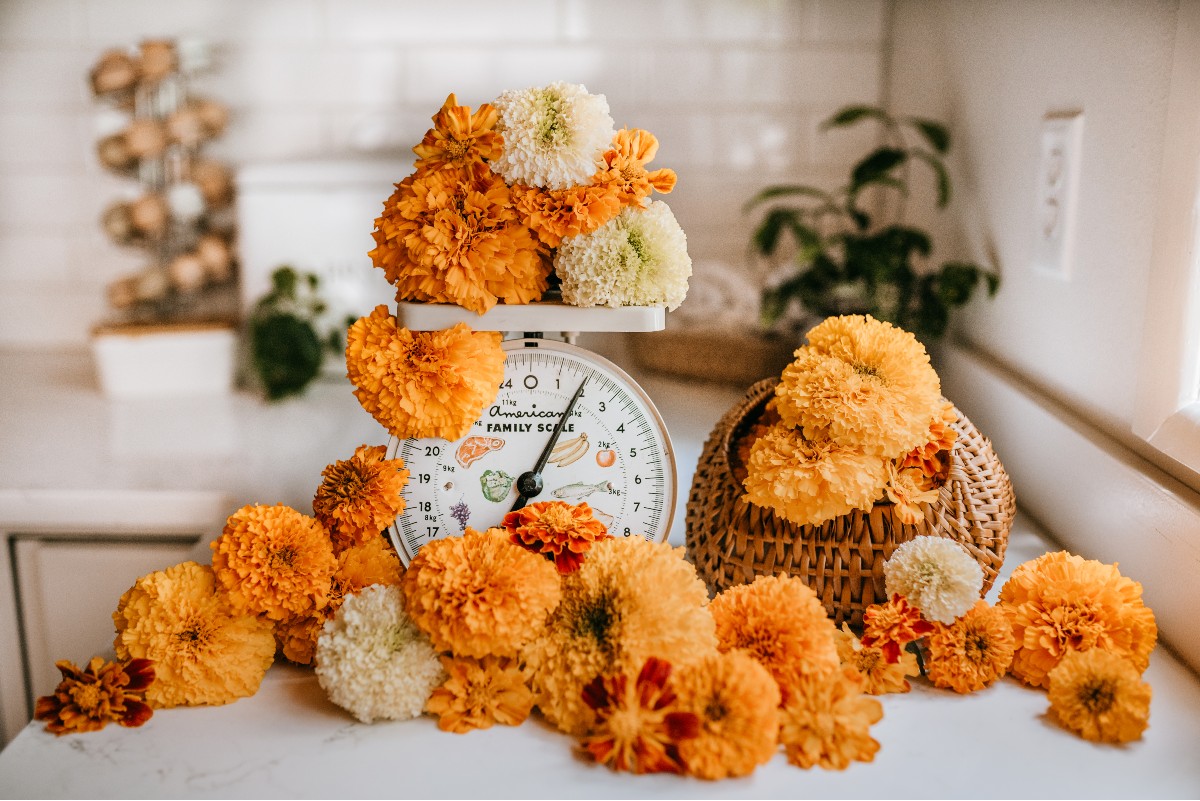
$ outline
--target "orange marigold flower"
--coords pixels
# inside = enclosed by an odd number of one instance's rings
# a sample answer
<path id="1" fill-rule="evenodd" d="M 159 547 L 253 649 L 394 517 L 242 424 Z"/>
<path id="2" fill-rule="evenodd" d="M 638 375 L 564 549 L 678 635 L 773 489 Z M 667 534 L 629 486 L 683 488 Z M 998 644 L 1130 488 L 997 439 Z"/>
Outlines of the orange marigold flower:
<path id="1" fill-rule="evenodd" d="M 933 631 L 933 624 L 923 619 L 919 610 L 908 604 L 907 599 L 895 593 L 889 601 L 871 605 L 864 610 L 864 633 L 861 641 L 864 646 L 880 648 L 889 663 L 895 663 L 899 661 L 903 646 Z"/>
<path id="2" fill-rule="evenodd" d="M 315 653 L 316 644 L 325 622 L 339 609 L 345 596 L 358 593 L 364 588 L 375 584 L 399 585 L 403 571 L 403 565 L 385 537 L 377 537 L 366 542 L 348 547 L 337 555 L 337 569 L 332 578 L 328 601 L 324 608 L 275 623 L 274 633 L 279 649 L 288 660 L 301 665 L 311 664 Z"/>
<path id="3" fill-rule="evenodd" d="M 1097 648 L 1086 651 L 1073 651 L 1066 654 L 1049 674 L 1050 715 L 1066 728 L 1091 741 L 1119 744 L 1138 740 L 1148 725 L 1152 692 L 1150 685 L 1141 680 L 1141 671 L 1126 657 Z"/>
<path id="4" fill-rule="evenodd" d="M 617 215 L 622 207 L 619 197 L 612 189 L 603 185 L 587 185 L 552 191 L 515 183 L 511 188 L 514 205 L 524 222 L 547 247 L 557 248 L 564 238 L 592 233 Z"/>
<path id="5" fill-rule="evenodd" d="M 881 647 L 866 646 L 852 633 L 845 623 L 836 633 L 838 654 L 842 665 L 852 667 L 862 676 L 864 692 L 873 695 L 910 692 L 911 686 L 906 677 L 920 674 L 916 656 L 906 651 L 901 652 L 899 660 L 893 663 L 888 661 Z"/>
<path id="6" fill-rule="evenodd" d="M 576 505 L 560 501 L 547 501 L 534 503 L 505 515 L 502 525 L 510 534 L 512 542 L 552 560 L 560 574 L 568 574 L 578 570 L 593 542 L 609 537 L 605 525 L 596 519 L 587 503 Z"/>
<path id="7" fill-rule="evenodd" d="M 970 693 L 985 687 L 1005 675 L 1012 661 L 1015 645 L 1011 626 L 1004 612 L 980 599 L 966 614 L 950 625 L 938 623 L 925 641 L 928 652 L 927 676 L 935 686 L 951 689 L 959 693 Z"/>
<path id="8" fill-rule="evenodd" d="M 647 170 L 645 165 L 652 161 L 657 153 L 659 144 L 655 136 L 647 131 L 639 129 L 623 129 L 616 132 L 611 148 L 603 154 L 603 165 L 593 178 L 594 185 L 612 187 L 621 206 L 642 205 L 653 190 L 669 194 L 675 186 L 677 177 L 674 171 L 667 169 Z"/>
<path id="9" fill-rule="evenodd" d="M 882 719 L 883 711 L 879 701 L 862 693 L 862 677 L 849 666 L 825 671 L 796 675 L 785 690 L 781 714 L 780 740 L 783 744 L 789 762 L 806 770 L 818 764 L 821 768 L 843 770 L 853 761 L 872 762 L 880 744 L 870 736 L 870 726 Z"/>
<path id="10" fill-rule="evenodd" d="M 513 659 L 488 656 L 481 659 L 443 657 L 441 662 L 448 675 L 447 680 L 434 690 L 426 705 L 426 711 L 439 717 L 438 725 L 442 730 L 462 734 L 475 729 L 486 729 L 496 723 L 512 726 L 520 725 L 532 711 L 534 699 L 518 663 Z"/>
<path id="11" fill-rule="evenodd" d="M 568 734 L 581 735 L 591 730 L 595 715 L 581 697 L 582 688 L 597 676 L 636 672 L 653 655 L 679 666 L 699 660 L 717 649 L 706 587 L 682 555 L 683 549 L 633 538 L 607 538 L 596 543 L 579 571 L 562 577 L 562 599 L 541 635 L 522 651 L 538 706 L 547 720 Z"/>
<path id="12" fill-rule="evenodd" d="M 63 677 L 52 695 L 39 697 L 35 703 L 34 719 L 47 722 L 46 730 L 59 736 L 70 733 L 101 730 L 110 720 L 126 727 L 139 727 L 152 716 L 153 710 L 144 700 L 145 692 L 154 680 L 155 675 L 152 660 L 138 658 L 122 662 L 107 662 L 101 657 L 95 655 L 82 670 L 66 659 L 55 663 Z"/>
<path id="13" fill-rule="evenodd" d="M 895 504 L 895 511 L 898 519 L 904 524 L 913 525 L 923 520 L 926 506 L 936 501 L 939 495 L 939 489 L 920 467 L 898 467 L 894 462 L 887 462 L 888 482 L 885 489 L 887 498 Z"/>
<path id="14" fill-rule="evenodd" d="M 1129 658 L 1139 671 L 1144 671 L 1157 638 L 1157 629 L 1153 612 L 1143 604 L 1141 584 L 1119 574 L 1116 565 L 1105 564 L 1060 551 L 1044 555 L 1017 568 L 1001 590 L 998 605 L 1007 614 L 1012 625 L 1016 646 L 1011 673 L 1030 685 L 1048 687 L 1048 674 L 1068 652 L 1100 648 Z"/>
<path id="15" fill-rule="evenodd" d="M 320 522 L 284 505 L 267 506 L 247 505 L 228 517 L 222 536 L 212 543 L 214 572 L 227 593 L 233 609 L 240 613 L 265 616 L 273 621 L 325 607 L 332 579 L 337 563 L 328 534 Z"/>
<path id="16" fill-rule="evenodd" d="M 157 708 L 182 705 L 224 704 L 255 693 L 274 658 L 275 644 L 269 623 L 254 616 L 236 613 L 230 608 L 227 595 L 219 590 L 212 568 L 189 561 L 142 577 L 121 598 L 113 617 L 116 630 L 115 651 L 119 659 L 150 659 L 154 662 L 155 680 L 145 691 L 145 700 Z"/>
<path id="17" fill-rule="evenodd" d="M 522 305 L 538 299 L 546 289 L 551 266 L 538 242 L 516 212 L 508 185 L 489 170 L 466 171 L 445 169 L 431 172 L 418 172 L 404 179 L 385 203 L 373 234 L 377 246 L 369 253 L 375 266 L 383 269 L 389 281 L 397 288 L 396 300 L 452 303 L 482 314 L 500 301 Z"/>
<path id="18" fill-rule="evenodd" d="M 941 486 L 948 478 L 950 463 L 950 455 L 959 433 L 953 426 L 957 421 L 957 413 L 952 403 L 944 402 L 940 411 L 934 417 L 930 424 L 927 442 L 909 452 L 899 464 L 900 469 L 918 467 L 927 478 L 931 479 L 935 486 Z"/>
<path id="19" fill-rule="evenodd" d="M 781 698 L 778 686 L 764 666 L 744 651 L 736 650 L 710 656 L 695 664 L 684 666 L 671 678 L 679 699 L 678 708 L 696 714 L 698 725 L 696 736 L 679 742 L 679 753 L 688 774 L 710 780 L 749 775 L 760 765 L 769 762 L 777 750 L 778 710 Z"/>
<path id="20" fill-rule="evenodd" d="M 718 594 L 709 607 L 714 620 L 720 651 L 743 649 L 766 667 L 780 684 L 793 671 L 804 673 L 836 668 L 839 663 L 834 636 L 835 629 L 817 595 L 799 578 L 783 576 L 760 576 L 751 584 L 731 587 Z"/>
<path id="21" fill-rule="evenodd" d="M 696 714 L 678 708 L 676 695 L 668 683 L 672 668 L 668 661 L 652 657 L 647 659 L 634 681 L 625 673 L 597 677 L 583 689 L 583 699 L 596 716 L 594 730 L 582 739 L 582 745 L 597 761 L 616 769 L 640 774 L 660 772 L 684 773 L 679 751 L 679 743 L 698 734 L 699 720 Z"/>
<path id="22" fill-rule="evenodd" d="M 455 94 L 451 93 L 441 108 L 432 118 L 435 127 L 427 131 L 421 143 L 411 149 L 418 157 L 415 167 L 419 171 L 432 171 L 445 168 L 469 170 L 484 166 L 487 161 L 499 157 L 503 148 L 502 136 L 493 130 L 498 120 L 498 111 L 490 104 L 484 103 L 473 115 L 469 106 L 458 106 Z"/>
<path id="23" fill-rule="evenodd" d="M 322 474 L 323 480 L 313 500 L 314 515 L 328 530 L 336 551 L 378 537 L 380 532 L 392 524 L 406 506 L 401 492 L 409 476 L 402 459 L 385 459 L 386 447 L 361 445 L 349 460 L 340 460 L 326 467 Z"/>
<path id="24" fill-rule="evenodd" d="M 499 332 L 474 332 L 462 322 L 442 331 L 414 332 L 398 326 L 386 306 L 379 305 L 368 317 L 361 318 L 349 329 L 346 356 L 348 377 L 356 387 L 354 394 L 367 412 L 398 438 L 442 437 L 451 441 L 460 438 L 496 396 L 503 375 L 504 357 Z"/>
<path id="25" fill-rule="evenodd" d="M 557 572 L 549 561 L 510 542 L 504 529 L 492 529 L 482 532 L 467 528 L 463 536 L 434 541 L 423 546 L 401 580 L 406 609 L 416 625 L 429 636 L 436 649 L 468 657 L 511 656 L 544 628 L 547 616 L 559 602 L 561 591 Z"/>

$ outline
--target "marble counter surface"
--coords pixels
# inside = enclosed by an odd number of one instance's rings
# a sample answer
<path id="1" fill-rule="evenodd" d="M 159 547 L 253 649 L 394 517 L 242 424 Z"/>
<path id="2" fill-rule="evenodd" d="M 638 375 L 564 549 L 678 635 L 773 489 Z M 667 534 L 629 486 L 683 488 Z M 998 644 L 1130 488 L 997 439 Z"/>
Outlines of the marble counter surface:
<path id="1" fill-rule="evenodd" d="M 257 797 L 738 798 L 742 797 L 1051 798 L 1198 797 L 1200 786 L 1200 683 L 1161 647 L 1154 652 L 1146 677 L 1154 689 L 1150 727 L 1142 740 L 1124 747 L 1092 745 L 1046 720 L 1047 697 L 1008 678 L 980 693 L 962 697 L 917 681 L 911 694 L 883 696 L 885 716 L 871 731 L 882 746 L 873 764 L 856 763 L 844 772 L 804 771 L 789 765 L 781 754 L 749 778 L 712 783 L 667 775 L 639 776 L 613 773 L 576 755 L 572 740 L 534 719 L 517 728 L 501 727 L 459 735 L 440 732 L 431 718 L 361 725 L 329 702 L 309 669 L 274 665 L 256 696 L 222 707 L 161 710 L 139 730 L 110 726 L 99 733 L 55 737 L 33 722 L 0 755 L 0 797 Z M 1047 545 L 1026 523 L 1018 524 L 1009 547 L 1009 568 L 1041 553 Z"/>

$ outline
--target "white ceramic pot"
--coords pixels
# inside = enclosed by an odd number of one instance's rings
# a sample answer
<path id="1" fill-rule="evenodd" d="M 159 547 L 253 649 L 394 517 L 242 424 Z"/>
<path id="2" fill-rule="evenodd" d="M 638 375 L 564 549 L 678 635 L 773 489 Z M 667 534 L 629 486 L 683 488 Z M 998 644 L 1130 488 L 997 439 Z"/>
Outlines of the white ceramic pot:
<path id="1" fill-rule="evenodd" d="M 236 331 L 231 325 L 187 325 L 124 326 L 100 328 L 93 332 L 92 343 L 101 389 L 108 397 L 123 398 L 229 394 L 234 384 L 237 343 Z"/>

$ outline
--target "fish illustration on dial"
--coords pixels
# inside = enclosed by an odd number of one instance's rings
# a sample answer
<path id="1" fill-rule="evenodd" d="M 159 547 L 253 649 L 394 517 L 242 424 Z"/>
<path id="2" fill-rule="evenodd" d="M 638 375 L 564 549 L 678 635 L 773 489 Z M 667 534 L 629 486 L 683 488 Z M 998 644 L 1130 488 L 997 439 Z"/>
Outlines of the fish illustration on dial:
<path id="1" fill-rule="evenodd" d="M 584 499 L 597 492 L 607 492 L 613 489 L 612 482 L 605 480 L 592 484 L 577 482 L 560 487 L 552 491 L 551 495 L 555 498 L 577 502 Z"/>

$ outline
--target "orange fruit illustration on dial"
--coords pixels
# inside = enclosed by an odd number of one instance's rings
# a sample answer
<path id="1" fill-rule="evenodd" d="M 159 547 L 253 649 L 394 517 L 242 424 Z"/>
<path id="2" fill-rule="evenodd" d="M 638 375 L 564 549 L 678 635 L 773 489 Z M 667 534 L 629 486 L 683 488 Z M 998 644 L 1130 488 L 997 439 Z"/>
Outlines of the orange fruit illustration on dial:
<path id="1" fill-rule="evenodd" d="M 595 458 L 598 465 L 604 468 L 611 467 L 616 462 L 616 452 L 610 449 L 602 449 L 597 452 Z"/>

